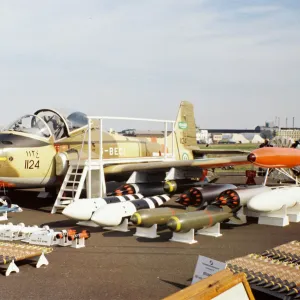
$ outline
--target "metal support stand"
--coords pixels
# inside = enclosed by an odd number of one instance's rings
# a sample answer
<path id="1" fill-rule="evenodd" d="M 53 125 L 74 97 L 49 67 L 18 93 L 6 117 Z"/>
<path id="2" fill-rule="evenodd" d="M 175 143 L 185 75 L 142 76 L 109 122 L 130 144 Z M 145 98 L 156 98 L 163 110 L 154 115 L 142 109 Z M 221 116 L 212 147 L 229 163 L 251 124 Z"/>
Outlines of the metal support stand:
<path id="1" fill-rule="evenodd" d="M 223 235 L 220 232 L 220 223 L 216 223 L 214 226 L 206 228 L 201 229 L 196 232 L 196 234 L 200 235 L 204 235 L 208 236 L 219 237 Z"/>
<path id="2" fill-rule="evenodd" d="M 179 233 L 173 232 L 172 238 L 169 240 L 175 242 L 179 242 L 189 244 L 193 244 L 198 242 L 194 239 L 194 229 L 191 229 L 189 232 L 185 233 Z"/>
<path id="3" fill-rule="evenodd" d="M 44 251 L 39 258 L 36 265 L 36 268 L 39 268 L 43 265 L 48 265 L 49 263 L 47 259 L 44 254 Z"/>
<path id="4" fill-rule="evenodd" d="M 80 221 L 76 223 L 77 225 L 87 227 L 96 227 L 94 228 L 100 227 L 99 225 L 91 221 Z"/>
<path id="5" fill-rule="evenodd" d="M 265 175 L 263 186 L 265 186 L 266 185 L 269 173 L 269 168 L 268 168 Z"/>
<path id="6" fill-rule="evenodd" d="M 294 206 L 289 208 L 287 208 L 287 214 L 289 218 L 289 221 L 292 222 L 300 222 L 300 203 L 298 203 Z"/>
<path id="7" fill-rule="evenodd" d="M 72 248 L 76 248 L 76 249 L 85 247 L 85 238 L 81 238 L 73 240 L 71 246 Z"/>
<path id="8" fill-rule="evenodd" d="M 5 276 L 9 276 L 11 272 L 14 272 L 19 273 L 19 269 L 15 263 L 14 260 L 9 264 L 9 265 L 5 273 Z"/>
<path id="9" fill-rule="evenodd" d="M 0 216 L 0 221 L 4 221 L 8 220 L 7 216 L 7 212 L 3 212 L 5 213 L 1 213 Z"/>
<path id="10" fill-rule="evenodd" d="M 136 227 L 136 233 L 133 235 L 137 237 L 152 238 L 152 239 L 155 238 L 159 237 L 159 235 L 157 235 L 157 224 L 153 224 L 150 228 L 142 227 Z"/>
<path id="11" fill-rule="evenodd" d="M 103 228 L 111 231 L 127 232 L 131 230 L 128 229 L 128 219 L 124 219 L 124 220 L 120 225 L 116 226 L 109 227 L 105 227 Z"/>
<path id="12" fill-rule="evenodd" d="M 274 212 L 262 213 L 260 213 L 258 220 L 258 224 L 269 225 L 274 226 L 278 226 L 283 227 L 289 225 L 289 219 L 287 215 L 287 209 L 285 205 L 279 210 Z"/>

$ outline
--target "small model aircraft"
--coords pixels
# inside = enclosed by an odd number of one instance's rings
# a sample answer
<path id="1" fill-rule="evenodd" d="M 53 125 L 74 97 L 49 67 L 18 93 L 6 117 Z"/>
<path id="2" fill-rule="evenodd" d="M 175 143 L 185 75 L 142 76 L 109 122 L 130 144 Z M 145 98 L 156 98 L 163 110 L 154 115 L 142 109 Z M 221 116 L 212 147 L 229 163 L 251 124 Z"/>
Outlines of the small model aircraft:
<path id="1" fill-rule="evenodd" d="M 75 112 L 65 116 L 52 109 L 40 109 L 33 114 L 23 116 L 0 132 L 0 188 L 12 189 L 17 188 L 54 188 L 60 185 L 67 171 L 70 160 L 87 158 L 88 152 L 87 138 L 88 118 L 84 113 Z M 199 170 L 233 165 L 248 164 L 247 155 L 243 156 L 203 159 L 203 151 L 198 148 L 196 141 L 196 132 L 193 105 L 186 101 L 182 101 L 180 106 L 175 126 L 175 138 L 174 147 L 176 160 L 154 161 L 150 158 L 164 156 L 164 138 L 150 137 L 130 137 L 115 133 L 103 132 L 103 158 L 128 158 L 149 157 L 149 161 L 141 163 L 115 163 L 105 167 L 104 171 L 106 177 L 112 180 L 126 176 L 134 171 L 167 171 L 173 167 L 184 170 L 190 169 Z M 92 157 L 99 158 L 99 125 L 95 122 L 91 127 L 92 149 Z M 171 136 L 166 137 L 170 140 Z"/>

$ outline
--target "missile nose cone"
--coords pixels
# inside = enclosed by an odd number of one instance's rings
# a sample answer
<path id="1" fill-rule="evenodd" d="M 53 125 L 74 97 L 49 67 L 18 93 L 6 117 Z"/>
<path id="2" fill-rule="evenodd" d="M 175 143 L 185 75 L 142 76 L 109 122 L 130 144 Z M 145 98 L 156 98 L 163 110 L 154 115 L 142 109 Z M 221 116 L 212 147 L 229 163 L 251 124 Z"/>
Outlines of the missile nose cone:
<path id="1" fill-rule="evenodd" d="M 122 221 L 122 217 L 123 217 L 122 213 L 113 205 L 115 204 L 110 204 L 112 205 L 109 205 L 99 209 L 92 215 L 91 220 L 95 223 L 101 226 L 115 226 L 119 225 Z"/>
<path id="2" fill-rule="evenodd" d="M 135 225 L 140 225 L 142 222 L 141 217 L 139 213 L 134 213 L 131 217 L 130 221 Z"/>
<path id="3" fill-rule="evenodd" d="M 254 163 L 256 160 L 256 155 L 254 153 L 250 153 L 247 158 L 248 161 L 252 163 Z"/>
<path id="4" fill-rule="evenodd" d="M 83 200 L 78 200 L 68 205 L 62 212 L 65 216 L 72 219 L 85 221 L 90 220 L 93 212 L 97 208 L 95 199 L 81 199 Z"/>
<path id="5" fill-rule="evenodd" d="M 175 231 L 176 232 L 180 231 L 181 226 L 180 222 L 178 218 L 174 216 L 175 217 L 172 217 L 168 220 L 167 225 L 167 226 L 171 231 Z"/>

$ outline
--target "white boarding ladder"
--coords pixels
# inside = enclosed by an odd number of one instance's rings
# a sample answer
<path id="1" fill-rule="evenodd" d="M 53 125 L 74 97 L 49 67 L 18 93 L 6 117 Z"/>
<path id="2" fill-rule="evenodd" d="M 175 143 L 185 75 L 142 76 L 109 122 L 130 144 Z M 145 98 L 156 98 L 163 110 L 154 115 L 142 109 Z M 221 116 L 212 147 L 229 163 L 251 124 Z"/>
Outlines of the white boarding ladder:
<path id="1" fill-rule="evenodd" d="M 85 183 L 85 181 L 88 169 L 88 166 L 84 166 L 83 168 L 78 168 L 78 166 L 70 165 L 64 179 L 51 212 L 52 214 L 56 213 L 58 209 L 63 209 L 69 204 L 74 201 L 78 200 L 80 196 Z"/>

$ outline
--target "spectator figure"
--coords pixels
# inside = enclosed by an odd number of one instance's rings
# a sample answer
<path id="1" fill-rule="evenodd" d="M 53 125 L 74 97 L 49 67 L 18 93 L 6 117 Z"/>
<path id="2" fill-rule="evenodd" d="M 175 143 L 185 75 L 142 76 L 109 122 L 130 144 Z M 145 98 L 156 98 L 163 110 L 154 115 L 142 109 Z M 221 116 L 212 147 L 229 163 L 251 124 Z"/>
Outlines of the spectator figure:
<path id="1" fill-rule="evenodd" d="M 273 147 L 273 145 L 271 145 L 269 139 L 265 139 L 265 141 L 261 144 L 260 144 L 259 148 L 268 147 Z"/>
<path id="2" fill-rule="evenodd" d="M 298 148 L 296 147 L 300 144 L 300 140 L 299 140 L 295 142 L 291 145 L 291 148 Z"/>
<path id="3" fill-rule="evenodd" d="M 269 139 L 265 139 L 263 143 L 261 144 L 260 144 L 259 148 L 268 147 L 273 147 L 273 145 L 271 145 Z M 265 176 L 266 172 L 266 169 L 259 167 L 258 174 L 258 176 Z"/>

